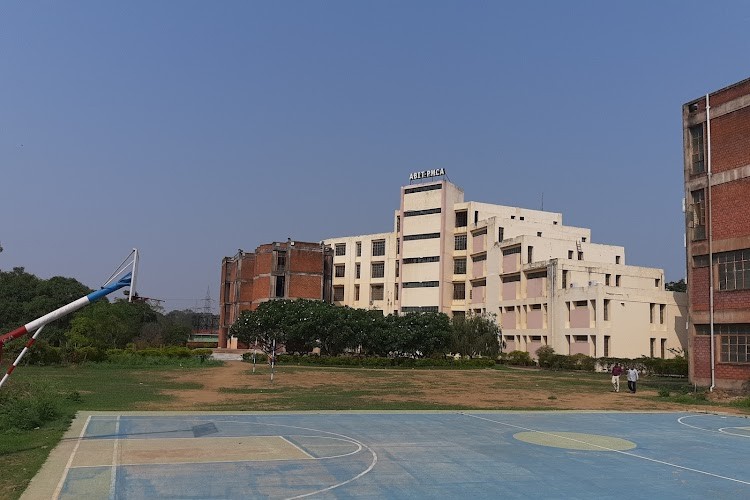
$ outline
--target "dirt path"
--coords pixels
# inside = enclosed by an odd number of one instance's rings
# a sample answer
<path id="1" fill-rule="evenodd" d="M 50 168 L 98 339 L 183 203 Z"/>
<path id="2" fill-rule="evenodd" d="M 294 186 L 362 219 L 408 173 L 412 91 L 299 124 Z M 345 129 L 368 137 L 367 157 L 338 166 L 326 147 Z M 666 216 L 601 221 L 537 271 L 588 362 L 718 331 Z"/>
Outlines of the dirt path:
<path id="1" fill-rule="evenodd" d="M 634 411 L 639 410 L 712 411 L 739 413 L 738 409 L 721 406 L 677 404 L 652 398 L 657 395 L 655 390 L 641 390 L 636 394 L 630 394 L 624 387 L 619 394 L 610 392 L 609 377 L 603 373 L 601 380 L 577 377 L 574 373 L 566 374 L 543 372 L 484 370 L 451 371 L 447 370 L 380 370 L 307 368 L 278 366 L 272 386 L 267 365 L 258 365 L 256 374 L 252 374 L 252 364 L 238 361 L 228 361 L 224 366 L 167 375 L 175 381 L 201 384 L 202 388 L 168 391 L 171 401 L 150 404 L 142 409 L 178 410 L 226 408 L 236 410 L 251 410 L 270 402 L 281 392 L 303 391 L 319 393 L 321 398 L 339 391 L 359 390 L 366 393 L 361 397 L 390 402 L 410 402 L 437 405 L 456 405 L 484 409 L 545 408 L 549 409 Z M 226 392 L 227 388 L 237 389 L 246 393 Z"/>

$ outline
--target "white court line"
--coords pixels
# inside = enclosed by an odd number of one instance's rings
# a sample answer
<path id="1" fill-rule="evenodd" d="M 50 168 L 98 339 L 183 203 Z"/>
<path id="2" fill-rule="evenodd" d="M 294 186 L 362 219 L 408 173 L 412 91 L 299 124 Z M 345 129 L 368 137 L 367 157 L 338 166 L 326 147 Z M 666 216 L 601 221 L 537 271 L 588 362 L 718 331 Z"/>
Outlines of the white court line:
<path id="1" fill-rule="evenodd" d="M 726 431 L 725 429 L 740 429 L 747 430 L 747 428 L 745 427 L 724 427 L 718 429 L 718 432 L 729 435 L 737 436 L 739 437 L 750 438 L 750 435 L 744 434 L 740 434 Z"/>
<path id="2" fill-rule="evenodd" d="M 58 499 L 65 481 L 68 473 L 70 469 L 75 456 L 91 419 L 91 415 L 89 415 L 86 420 L 84 425 L 79 435 L 78 439 L 66 465 L 61 478 L 56 488 L 52 498 L 56 500 Z"/>
<path id="3" fill-rule="evenodd" d="M 740 428 L 738 427 L 724 427 L 717 429 L 705 428 L 692 425 L 685 423 L 682 419 L 690 418 L 706 416 L 718 416 L 723 419 L 725 419 L 728 417 L 712 414 L 703 414 L 699 415 L 688 415 L 681 417 L 677 419 L 678 423 L 687 427 L 708 432 L 720 433 L 728 435 L 750 438 L 750 435 L 746 435 L 729 432 L 725 431 L 725 429 Z M 741 418 L 747 418 L 745 417 L 738 417 Z"/>
<path id="4" fill-rule="evenodd" d="M 460 413 L 463 415 L 482 420 L 507 426 L 512 427 L 531 432 L 535 432 L 561 439 L 565 439 L 582 444 L 596 447 L 604 450 L 622 454 L 628 456 L 680 469 L 702 474 L 743 484 L 750 485 L 750 482 L 716 474 L 671 463 L 638 455 L 628 452 L 614 449 L 592 443 L 590 443 L 566 436 L 562 436 L 547 432 L 498 421 L 466 413 Z"/>
<path id="5" fill-rule="evenodd" d="M 109 494 L 109 499 L 114 500 L 115 498 L 116 488 L 115 490 L 117 475 L 117 460 L 119 448 L 119 439 L 120 415 L 116 416 L 115 431 L 115 436 L 113 448 L 111 476 Z"/>

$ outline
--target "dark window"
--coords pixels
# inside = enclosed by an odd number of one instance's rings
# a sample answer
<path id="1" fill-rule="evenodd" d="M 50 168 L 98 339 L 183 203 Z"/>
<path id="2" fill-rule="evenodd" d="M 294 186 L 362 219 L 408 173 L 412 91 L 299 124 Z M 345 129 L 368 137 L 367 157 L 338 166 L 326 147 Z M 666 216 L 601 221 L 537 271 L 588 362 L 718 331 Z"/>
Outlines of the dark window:
<path id="1" fill-rule="evenodd" d="M 343 301 L 344 299 L 344 286 L 334 286 L 333 289 L 334 295 L 333 300 L 336 301 Z"/>
<path id="2" fill-rule="evenodd" d="M 420 216 L 423 215 L 437 214 L 441 213 L 441 208 L 432 208 L 434 209 L 429 209 L 409 211 L 404 211 L 404 217 Z"/>
<path id="3" fill-rule="evenodd" d="M 337 243 L 335 246 L 335 255 L 338 256 L 342 256 L 346 254 L 346 244 L 344 243 Z"/>
<path id="4" fill-rule="evenodd" d="M 434 190 L 438 190 L 442 188 L 442 184 L 432 184 L 434 185 L 417 186 L 419 187 L 409 188 L 405 189 L 404 194 L 410 194 L 414 193 Z"/>
<path id="5" fill-rule="evenodd" d="M 466 227 L 467 225 L 467 211 L 458 211 L 460 212 L 456 212 L 456 220 L 455 227 Z"/>
<path id="6" fill-rule="evenodd" d="M 394 286 L 395 300 L 399 300 L 399 285 L 398 283 L 394 283 Z"/>
<path id="7" fill-rule="evenodd" d="M 511 248 L 503 249 L 503 255 L 505 256 L 515 254 L 520 254 L 521 252 L 521 248 L 520 246 L 516 246 Z"/>
<path id="8" fill-rule="evenodd" d="M 384 285 L 371 285 L 371 300 L 383 300 L 384 294 Z"/>
<path id="9" fill-rule="evenodd" d="M 401 217 L 399 216 L 397 216 L 396 221 L 396 232 L 400 232 L 401 228 Z"/>
<path id="10" fill-rule="evenodd" d="M 693 257 L 693 265 L 695 268 L 708 267 L 709 267 L 709 260 L 708 255 L 698 255 Z"/>
<path id="11" fill-rule="evenodd" d="M 609 319 L 609 311 L 610 299 L 604 299 L 603 306 L 603 317 L 604 321 L 608 321 Z"/>
<path id="12" fill-rule="evenodd" d="M 439 310 L 438 306 L 406 306 L 401 308 L 401 313 L 423 313 L 428 312 L 437 313 Z"/>
<path id="13" fill-rule="evenodd" d="M 454 259 L 454 274 L 466 274 L 466 258 L 460 258 L 458 259 Z"/>
<path id="14" fill-rule="evenodd" d="M 372 242 L 372 256 L 384 256 L 385 254 L 385 240 L 376 240 Z"/>
<path id="15" fill-rule="evenodd" d="M 690 209 L 691 220 L 688 221 L 689 228 L 692 228 L 692 239 L 693 241 L 706 239 L 706 222 L 705 193 L 703 189 L 702 189 L 691 192 L 692 203 Z"/>
<path id="16" fill-rule="evenodd" d="M 729 363 L 746 363 L 750 362 L 750 335 L 722 335 L 721 340 L 721 361 Z"/>
<path id="17" fill-rule="evenodd" d="M 360 257 L 362 253 L 361 248 L 362 250 L 362 245 L 361 241 L 357 241 L 359 242 L 356 242 L 356 256 L 359 257 Z"/>
<path id="18" fill-rule="evenodd" d="M 503 241 L 504 237 L 504 229 L 503 227 L 499 227 L 498 230 L 498 240 L 499 242 Z"/>
<path id="19" fill-rule="evenodd" d="M 715 258 L 718 268 L 719 283 L 718 286 L 719 290 L 737 290 L 750 289 L 750 249 L 718 253 Z"/>
<path id="20" fill-rule="evenodd" d="M 477 224 L 479 219 L 479 213 L 480 212 L 476 211 L 474 213 L 474 224 Z"/>
<path id="21" fill-rule="evenodd" d="M 404 282 L 402 286 L 405 288 L 414 288 L 435 287 L 439 287 L 439 281 L 424 281 L 422 282 Z"/>
<path id="22" fill-rule="evenodd" d="M 426 263 L 439 262 L 441 257 L 437 256 L 431 256 L 429 257 L 424 257 L 406 258 L 402 259 L 404 264 L 409 264 Z"/>
<path id="23" fill-rule="evenodd" d="M 384 276 L 384 262 L 375 262 L 371 264 L 371 277 L 374 278 L 383 278 Z"/>
<path id="24" fill-rule="evenodd" d="M 400 263 L 401 262 L 397 261 L 395 263 L 395 276 L 397 279 L 400 275 Z"/>
<path id="25" fill-rule="evenodd" d="M 453 283 L 453 300 L 465 300 L 466 292 L 465 283 Z"/>
<path id="26" fill-rule="evenodd" d="M 285 270 L 286 262 L 286 252 L 280 251 L 276 253 L 276 270 L 279 271 L 283 271 Z"/>
<path id="27" fill-rule="evenodd" d="M 360 285 L 355 285 L 354 290 L 355 288 L 355 295 L 354 299 L 355 301 L 359 301 L 360 299 Z"/>
<path id="28" fill-rule="evenodd" d="M 285 295 L 285 276 L 281 275 L 282 276 L 276 276 L 275 297 L 280 298 L 284 297 Z"/>
<path id="29" fill-rule="evenodd" d="M 705 172 L 704 149 L 704 128 L 702 123 L 689 128 L 690 142 L 690 148 L 691 162 L 690 160 L 691 172 L 693 175 Z"/>
<path id="30" fill-rule="evenodd" d="M 467 236 L 466 234 L 462 234 L 460 235 L 455 235 L 454 240 L 454 249 L 457 250 L 466 250 L 467 246 Z"/>
<path id="31" fill-rule="evenodd" d="M 345 265 L 341 264 L 342 265 L 335 265 L 335 277 L 344 277 L 345 275 Z"/>
<path id="32" fill-rule="evenodd" d="M 529 263 L 533 262 L 533 246 L 528 246 L 527 249 L 527 263 Z"/>
<path id="33" fill-rule="evenodd" d="M 356 263 L 355 266 L 355 277 L 356 279 L 360 279 L 361 275 L 361 265 L 360 263 Z"/>
<path id="34" fill-rule="evenodd" d="M 427 239 L 431 239 L 438 238 L 440 237 L 440 233 L 423 233 L 425 234 L 406 235 L 403 237 L 404 241 L 420 240 Z"/>

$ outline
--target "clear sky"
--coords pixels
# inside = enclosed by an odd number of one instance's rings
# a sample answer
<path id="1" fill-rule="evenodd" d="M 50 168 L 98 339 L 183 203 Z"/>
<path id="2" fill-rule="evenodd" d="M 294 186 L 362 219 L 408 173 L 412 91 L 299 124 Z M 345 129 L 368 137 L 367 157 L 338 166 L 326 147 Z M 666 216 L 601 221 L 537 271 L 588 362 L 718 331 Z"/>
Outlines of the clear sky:
<path id="1" fill-rule="evenodd" d="M 303 240 L 390 231 L 402 186 L 411 171 L 446 167 L 450 180 L 464 188 L 466 200 L 541 209 L 562 213 L 564 224 L 592 228 L 592 242 L 625 246 L 627 264 L 664 268 L 667 281 L 684 277 L 681 104 L 750 76 L 750 4 L 746 1 L 447 1 L 196 1 L 174 1 L 82 2 L 3 1 L 0 5 L 0 222 L 0 270 L 21 266 L 40 277 L 71 276 L 97 289 L 134 246 L 141 251 L 140 295 L 166 300 L 166 310 L 200 307 L 208 287 L 217 301 L 222 258 L 270 241 Z"/>

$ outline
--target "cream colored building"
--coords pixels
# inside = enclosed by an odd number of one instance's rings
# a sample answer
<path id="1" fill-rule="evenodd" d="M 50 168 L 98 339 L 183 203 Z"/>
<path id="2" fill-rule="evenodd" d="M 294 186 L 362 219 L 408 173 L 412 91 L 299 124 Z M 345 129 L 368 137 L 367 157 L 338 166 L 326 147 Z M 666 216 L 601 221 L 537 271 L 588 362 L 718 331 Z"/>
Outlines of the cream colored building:
<path id="1" fill-rule="evenodd" d="M 333 291 L 335 304 L 382 310 L 384 314 L 437 311 L 452 315 L 488 313 L 497 315 L 506 351 L 521 350 L 534 354 L 541 345 L 551 345 L 557 353 L 634 358 L 642 355 L 668 358 L 686 346 L 686 294 L 665 291 L 663 270 L 625 265 L 624 247 L 591 243 L 590 229 L 563 226 L 561 214 L 506 206 L 464 201 L 464 192 L 448 180 L 425 182 L 401 187 L 401 206 L 394 214 L 394 232 L 324 240 L 334 249 Z"/>

